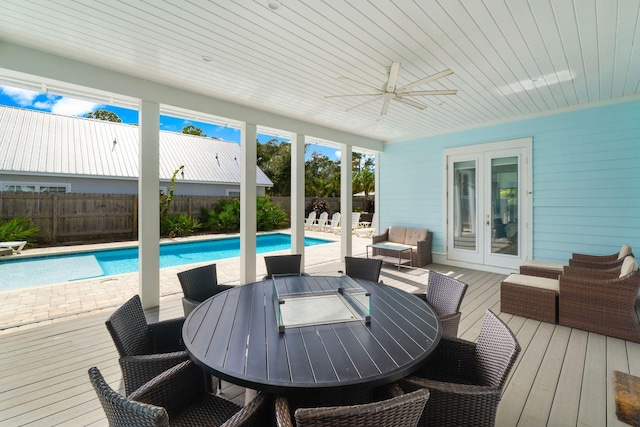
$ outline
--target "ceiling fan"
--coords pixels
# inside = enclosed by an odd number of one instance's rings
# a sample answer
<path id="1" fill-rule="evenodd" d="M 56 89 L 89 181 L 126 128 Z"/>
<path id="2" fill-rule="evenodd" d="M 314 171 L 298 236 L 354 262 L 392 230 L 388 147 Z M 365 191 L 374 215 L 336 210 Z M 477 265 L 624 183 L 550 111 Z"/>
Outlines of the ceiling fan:
<path id="1" fill-rule="evenodd" d="M 392 62 L 389 73 L 388 81 L 382 90 L 369 84 L 360 82 L 340 75 L 337 79 L 371 89 L 374 93 L 367 93 L 325 96 L 325 98 L 356 97 L 374 97 L 362 103 L 355 105 L 345 111 L 350 111 L 380 99 L 384 99 L 381 114 L 386 116 L 391 100 L 397 101 L 421 110 L 423 110 L 428 107 L 413 100 L 406 98 L 413 96 L 438 95 L 456 95 L 457 90 L 433 90 L 411 91 L 410 89 L 436 80 L 454 73 L 448 69 L 397 88 L 396 83 L 400 69 L 400 62 Z"/>

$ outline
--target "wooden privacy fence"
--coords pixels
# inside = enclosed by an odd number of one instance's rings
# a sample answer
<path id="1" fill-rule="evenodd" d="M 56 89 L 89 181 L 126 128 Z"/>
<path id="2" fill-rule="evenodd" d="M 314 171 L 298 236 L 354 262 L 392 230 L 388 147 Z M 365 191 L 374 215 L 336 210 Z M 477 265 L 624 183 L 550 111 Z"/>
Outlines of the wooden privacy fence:
<path id="1" fill-rule="evenodd" d="M 17 217 L 30 217 L 33 223 L 41 228 L 37 238 L 40 243 L 46 244 L 76 241 L 137 239 L 138 209 L 138 195 L 116 194 L 46 193 L 8 193 L 0 192 L 0 220 L 4 221 Z M 211 209 L 224 197 L 204 196 L 187 196 L 175 195 L 170 208 L 170 214 L 187 214 L 195 218 L 199 216 L 201 208 Z M 271 197 L 272 201 L 290 216 L 291 204 L 289 197 Z M 332 210 L 339 210 L 340 203 L 339 198 L 326 198 Z M 360 199 L 354 198 L 354 208 L 362 209 Z M 310 206 L 312 198 L 306 198 L 305 207 Z"/>

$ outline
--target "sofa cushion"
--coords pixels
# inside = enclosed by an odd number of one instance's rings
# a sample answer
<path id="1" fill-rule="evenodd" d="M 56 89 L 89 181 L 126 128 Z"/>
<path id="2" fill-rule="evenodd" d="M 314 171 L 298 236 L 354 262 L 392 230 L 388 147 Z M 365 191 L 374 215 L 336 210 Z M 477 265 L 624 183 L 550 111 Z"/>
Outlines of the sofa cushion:
<path id="1" fill-rule="evenodd" d="M 391 226 L 393 227 L 389 227 L 389 236 L 388 240 L 391 242 L 399 243 L 404 244 L 405 242 L 406 235 L 407 229 L 403 227 L 395 227 Z"/>
<path id="2" fill-rule="evenodd" d="M 621 269 L 620 277 L 626 276 L 628 274 L 632 272 L 638 271 L 638 264 L 634 257 L 630 256 L 627 256 L 623 262 Z"/>
<path id="3" fill-rule="evenodd" d="M 627 256 L 631 254 L 632 251 L 631 250 L 630 246 L 627 244 L 623 244 L 620 251 L 617 260 L 622 259 Z"/>
<path id="4" fill-rule="evenodd" d="M 428 230 L 424 229 L 416 229 L 408 228 L 406 231 L 406 236 L 404 242 L 404 244 L 412 246 L 417 246 L 417 241 L 421 241 L 426 239 Z"/>

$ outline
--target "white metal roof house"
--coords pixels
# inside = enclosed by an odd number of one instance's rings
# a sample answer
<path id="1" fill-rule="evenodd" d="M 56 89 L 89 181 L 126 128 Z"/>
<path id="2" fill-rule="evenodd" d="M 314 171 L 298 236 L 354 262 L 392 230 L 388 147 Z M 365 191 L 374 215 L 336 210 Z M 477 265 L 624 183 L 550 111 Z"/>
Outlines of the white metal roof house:
<path id="1" fill-rule="evenodd" d="M 139 158 L 139 128 L 133 125 L 53 114 L 23 109 L 0 106 L 0 179 L 0 191 L 11 192 L 54 192 L 136 194 L 138 190 Z M 174 171 L 184 164 L 183 173 L 178 174 L 174 192 L 181 195 L 228 196 L 240 197 L 240 146 L 233 142 L 161 130 L 159 137 L 160 163 L 159 173 L 161 190 L 167 190 Z M 274 183 L 257 167 L 257 195 L 265 195 L 265 189 Z"/>

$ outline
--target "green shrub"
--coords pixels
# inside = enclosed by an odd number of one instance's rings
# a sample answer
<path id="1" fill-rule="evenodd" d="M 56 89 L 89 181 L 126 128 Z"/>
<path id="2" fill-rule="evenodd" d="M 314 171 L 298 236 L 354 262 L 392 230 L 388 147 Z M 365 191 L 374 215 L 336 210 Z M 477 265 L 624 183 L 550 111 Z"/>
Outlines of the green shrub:
<path id="1" fill-rule="evenodd" d="M 182 214 L 180 215 L 164 215 L 161 220 L 161 234 L 171 238 L 188 236 L 193 234 L 201 225 L 199 221 L 190 217 L 186 214 Z"/>
<path id="2" fill-rule="evenodd" d="M 201 208 L 200 217 L 205 229 L 216 232 L 238 232 L 240 229 L 240 201 L 237 199 L 222 199 L 213 209 L 209 210 Z M 256 207 L 257 231 L 269 231 L 286 227 L 289 221 L 286 213 L 273 203 L 268 196 L 256 198 Z"/>
<path id="3" fill-rule="evenodd" d="M 270 197 L 267 196 L 263 197 L 258 197 L 256 210 L 257 220 L 257 231 L 269 231 L 286 227 L 288 220 L 287 214 L 271 201 Z"/>
<path id="4" fill-rule="evenodd" d="M 0 241 L 26 241 L 31 243 L 35 241 L 35 234 L 40 231 L 40 227 L 31 224 L 31 219 L 26 217 L 18 217 L 5 222 L 0 222 Z"/>

